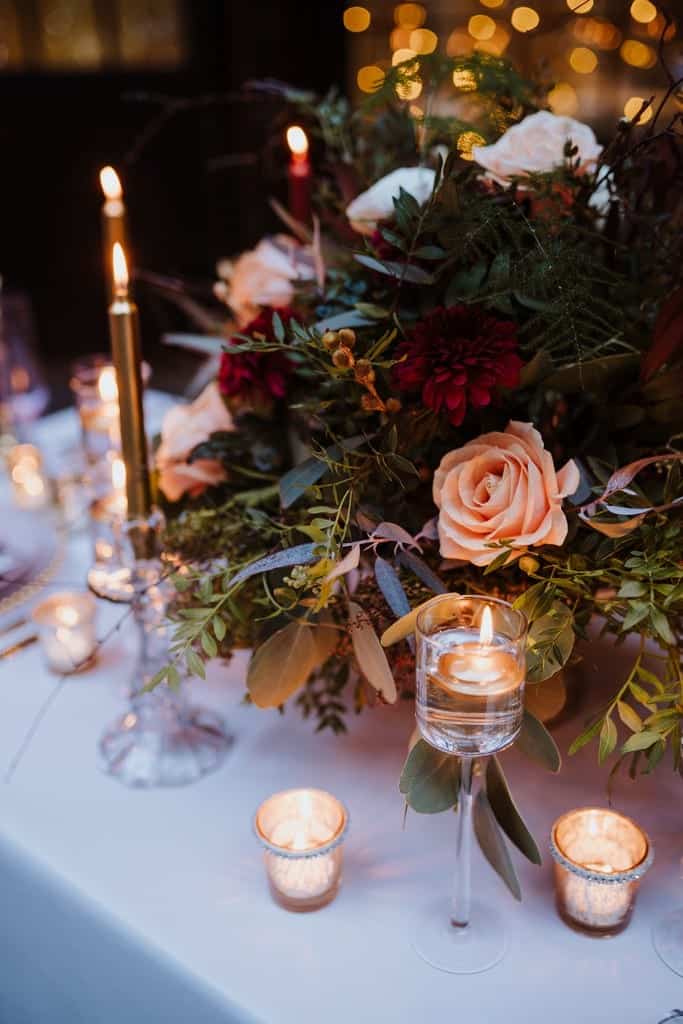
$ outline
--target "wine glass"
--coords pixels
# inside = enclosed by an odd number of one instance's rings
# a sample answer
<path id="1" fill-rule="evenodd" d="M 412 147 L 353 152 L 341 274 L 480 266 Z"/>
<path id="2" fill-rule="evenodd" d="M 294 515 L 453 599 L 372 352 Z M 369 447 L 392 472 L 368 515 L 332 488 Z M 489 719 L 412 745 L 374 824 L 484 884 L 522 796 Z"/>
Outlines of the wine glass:
<path id="1" fill-rule="evenodd" d="M 683 977 L 683 907 L 678 907 L 668 913 L 654 924 L 652 935 L 654 947 L 661 960 L 675 973 Z M 681 875 L 683 878 L 683 857 L 680 862 Z"/>
<path id="2" fill-rule="evenodd" d="M 457 811 L 456 868 L 450 912 L 440 902 L 427 908 L 420 916 L 413 940 L 414 948 L 431 966 L 452 973 L 476 973 L 493 967 L 505 954 L 507 940 L 501 917 L 494 908 L 471 902 L 471 853 L 474 767 L 477 757 L 493 754 L 509 746 L 516 739 L 522 724 L 525 674 L 526 618 L 505 601 L 487 597 L 447 594 L 434 598 L 418 613 L 416 625 L 417 684 L 416 711 L 417 726 L 424 740 L 440 752 L 460 758 L 460 781 Z"/>
<path id="3" fill-rule="evenodd" d="M 0 279 L 0 416 L 3 432 L 20 433 L 21 429 L 39 418 L 48 405 L 50 395 L 36 352 L 36 333 L 32 307 L 27 295 L 21 292 L 3 291 Z"/>

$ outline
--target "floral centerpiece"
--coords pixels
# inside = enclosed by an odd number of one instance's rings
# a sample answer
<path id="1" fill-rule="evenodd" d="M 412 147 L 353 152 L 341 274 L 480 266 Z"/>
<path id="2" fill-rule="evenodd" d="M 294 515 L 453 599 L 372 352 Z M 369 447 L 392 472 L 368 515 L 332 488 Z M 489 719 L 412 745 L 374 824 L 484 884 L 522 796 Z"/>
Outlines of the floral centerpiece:
<path id="1" fill-rule="evenodd" d="M 178 563 L 173 660 L 159 678 L 175 684 L 179 665 L 201 675 L 205 659 L 253 647 L 247 682 L 250 700 L 267 709 L 294 703 L 322 729 L 342 730 L 348 710 L 387 705 L 413 695 L 415 609 L 436 592 L 504 594 L 531 620 L 527 680 L 540 685 L 562 669 L 594 616 L 615 643 L 637 634 L 632 668 L 573 749 L 596 739 L 601 763 L 613 755 L 635 772 L 652 770 L 670 745 L 674 767 L 680 760 L 683 684 L 678 653 L 683 596 L 680 502 L 683 354 L 681 114 L 665 119 L 670 89 L 646 127 L 625 120 L 604 149 L 588 125 L 549 112 L 544 92 L 501 59 L 478 53 L 466 58 L 420 57 L 390 70 L 363 109 L 353 112 L 344 98 L 284 92 L 313 137 L 316 172 L 313 225 L 298 224 L 278 206 L 289 233 L 269 238 L 220 269 L 215 293 L 231 310 L 212 343 L 221 360 L 216 379 L 194 405 L 168 415 L 158 455 L 160 488 L 170 503 L 167 542 Z M 443 757 L 419 742 L 408 758 L 400 786 L 417 810 L 443 810 L 457 799 L 457 776 Z M 496 768 L 479 837 L 496 821 L 531 858 L 537 855 Z M 540 722 L 528 714 L 520 741 L 554 771 L 560 756 Z M 416 80 L 422 82 L 425 114 L 404 100 Z M 510 882 L 509 869 L 484 838 L 485 851 Z M 645 659 L 651 641 L 661 653 Z"/>

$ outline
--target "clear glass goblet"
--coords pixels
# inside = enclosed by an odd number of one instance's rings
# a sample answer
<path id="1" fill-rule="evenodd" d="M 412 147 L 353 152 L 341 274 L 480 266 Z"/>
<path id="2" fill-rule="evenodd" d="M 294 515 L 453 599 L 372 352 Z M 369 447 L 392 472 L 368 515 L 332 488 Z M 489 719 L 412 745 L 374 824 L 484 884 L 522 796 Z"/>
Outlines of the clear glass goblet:
<path id="1" fill-rule="evenodd" d="M 416 722 L 424 740 L 442 753 L 458 756 L 460 763 L 460 783 L 457 813 L 455 880 L 449 913 L 440 901 L 426 909 L 419 918 L 413 941 L 414 948 L 431 966 L 452 973 L 477 973 L 493 967 L 506 954 L 507 938 L 502 919 L 495 908 L 471 901 L 471 867 L 473 780 L 476 758 L 499 752 L 513 743 L 522 725 L 527 622 L 523 614 L 504 601 L 486 597 L 448 594 L 434 598 L 418 614 L 416 626 Z"/>
<path id="2" fill-rule="evenodd" d="M 666 966 L 675 973 L 683 977 L 683 906 L 679 906 L 668 913 L 654 924 L 652 931 L 653 944 L 657 953 Z M 681 877 L 683 878 L 683 858 L 681 857 L 680 866 Z"/>

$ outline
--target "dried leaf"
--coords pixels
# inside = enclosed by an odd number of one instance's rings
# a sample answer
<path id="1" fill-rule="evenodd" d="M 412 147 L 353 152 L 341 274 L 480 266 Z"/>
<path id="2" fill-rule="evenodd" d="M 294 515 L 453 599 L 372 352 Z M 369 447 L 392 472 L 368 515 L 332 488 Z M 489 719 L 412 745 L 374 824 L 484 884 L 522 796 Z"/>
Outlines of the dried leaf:
<path id="1" fill-rule="evenodd" d="M 414 608 L 395 622 L 384 631 L 381 638 L 381 643 L 383 647 L 389 647 L 414 633 L 416 628 L 416 620 L 419 613 L 431 599 L 429 599 Z"/>
<path id="2" fill-rule="evenodd" d="M 247 687 L 254 704 L 264 708 L 280 706 L 304 685 L 312 671 L 326 659 L 327 644 L 318 644 L 317 639 L 327 640 L 327 634 L 333 632 L 323 627 L 303 625 L 292 622 L 270 636 L 252 655 L 247 674 Z M 316 638 L 316 630 L 322 630 L 325 636 Z"/>
<path id="3" fill-rule="evenodd" d="M 358 568 L 361 551 L 360 543 L 352 544 L 346 555 L 338 562 L 322 581 L 324 583 L 329 582 L 357 568 Z"/>
<path id="4" fill-rule="evenodd" d="M 355 655 L 360 669 L 369 682 L 387 703 L 395 703 L 397 696 L 396 685 L 384 651 L 369 620 L 360 606 L 354 602 L 349 601 L 349 624 Z"/>

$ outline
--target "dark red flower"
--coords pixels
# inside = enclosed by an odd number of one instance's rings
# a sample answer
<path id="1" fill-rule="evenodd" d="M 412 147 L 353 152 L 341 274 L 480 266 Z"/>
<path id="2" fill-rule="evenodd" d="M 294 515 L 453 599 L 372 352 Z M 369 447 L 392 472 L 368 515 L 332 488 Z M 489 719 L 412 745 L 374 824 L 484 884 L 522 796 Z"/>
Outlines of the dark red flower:
<path id="1" fill-rule="evenodd" d="M 479 408 L 490 404 L 493 390 L 498 387 L 514 387 L 518 385 L 522 361 L 518 355 L 516 325 L 511 321 L 501 320 L 490 314 L 481 306 L 461 304 L 447 308 L 438 307 L 418 323 L 411 333 L 397 348 L 396 357 L 403 360 L 395 366 L 393 372 L 396 385 L 401 392 L 419 392 L 425 405 L 437 412 L 446 412 L 451 425 L 460 426 L 469 407 Z"/>
<path id="2" fill-rule="evenodd" d="M 242 351 L 233 353 L 228 350 L 222 354 L 219 375 L 219 388 L 222 394 L 229 398 L 239 398 L 256 403 L 284 398 L 287 388 L 287 381 L 293 369 L 292 364 L 286 354 L 281 351 L 258 352 Z M 273 326 L 273 314 L 277 312 L 284 325 L 288 324 L 294 314 L 289 308 L 275 310 L 268 306 L 240 332 L 245 336 L 275 341 L 275 334 Z M 229 343 L 240 344 L 240 339 L 231 339 Z"/>

